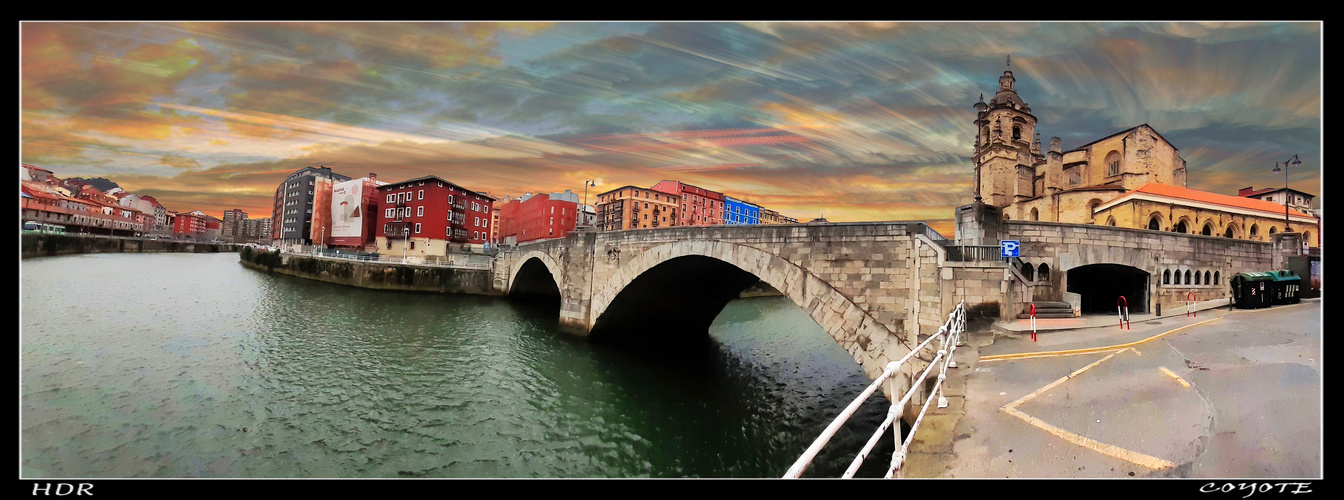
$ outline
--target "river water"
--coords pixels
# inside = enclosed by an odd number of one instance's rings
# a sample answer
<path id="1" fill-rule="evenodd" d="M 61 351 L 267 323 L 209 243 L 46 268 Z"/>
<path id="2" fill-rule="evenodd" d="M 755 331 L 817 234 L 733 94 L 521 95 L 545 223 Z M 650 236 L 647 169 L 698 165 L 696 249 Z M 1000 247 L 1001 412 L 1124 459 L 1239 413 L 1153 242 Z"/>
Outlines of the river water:
<path id="1" fill-rule="evenodd" d="M 607 346 L 557 333 L 557 312 L 494 297 L 374 291 L 269 274 L 241 267 L 236 254 L 94 254 L 22 260 L 20 268 L 21 477 L 98 478 L 375 478 L 418 477 L 481 478 L 780 477 L 827 423 L 870 382 L 850 357 L 792 302 L 780 297 L 741 299 L 728 304 L 703 342 L 668 342 L 668 349 Z M 820 456 L 804 477 L 838 477 L 886 412 L 879 393 Z M 860 475 L 879 475 L 892 449 L 880 448 Z"/>

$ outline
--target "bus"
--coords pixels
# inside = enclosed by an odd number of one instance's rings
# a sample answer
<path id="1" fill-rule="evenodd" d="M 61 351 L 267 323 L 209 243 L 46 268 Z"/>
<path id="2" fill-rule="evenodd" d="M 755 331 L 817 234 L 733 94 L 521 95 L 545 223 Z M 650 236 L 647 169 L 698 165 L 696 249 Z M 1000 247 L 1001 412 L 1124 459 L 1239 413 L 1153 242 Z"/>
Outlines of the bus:
<path id="1" fill-rule="evenodd" d="M 37 232 L 63 234 L 66 228 L 61 225 L 47 224 L 34 221 L 29 221 L 24 223 L 24 230 Z"/>

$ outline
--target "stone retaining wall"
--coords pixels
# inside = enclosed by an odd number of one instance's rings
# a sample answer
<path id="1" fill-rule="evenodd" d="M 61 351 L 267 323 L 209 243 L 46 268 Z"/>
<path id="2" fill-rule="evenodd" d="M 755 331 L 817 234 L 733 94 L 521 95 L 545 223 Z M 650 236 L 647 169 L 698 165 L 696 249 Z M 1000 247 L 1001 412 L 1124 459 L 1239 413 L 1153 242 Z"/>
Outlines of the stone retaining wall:
<path id="1" fill-rule="evenodd" d="M 21 258 L 27 258 L 94 253 L 146 253 L 161 252 L 206 253 L 233 252 L 236 246 L 232 244 L 201 243 L 167 240 L 156 240 L 137 238 L 96 237 L 67 234 L 37 233 L 25 232 L 21 234 Z"/>
<path id="2" fill-rule="evenodd" d="M 492 270 L 463 269 L 433 266 L 419 266 L 284 254 L 277 252 L 257 252 L 245 247 L 240 253 L 240 263 L 249 268 L 312 280 L 370 289 L 486 295 L 497 295 L 492 286 Z"/>

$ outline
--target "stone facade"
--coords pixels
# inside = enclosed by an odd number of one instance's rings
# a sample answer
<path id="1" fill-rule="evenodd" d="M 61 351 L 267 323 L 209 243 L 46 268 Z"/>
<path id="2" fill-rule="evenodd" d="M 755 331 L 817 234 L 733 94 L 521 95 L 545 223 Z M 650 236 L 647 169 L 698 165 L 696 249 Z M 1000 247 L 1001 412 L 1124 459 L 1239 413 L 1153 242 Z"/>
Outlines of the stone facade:
<path id="1" fill-rule="evenodd" d="M 540 261 L 555 280 L 561 296 L 560 324 L 564 330 L 586 336 L 616 311 L 609 310 L 637 279 L 673 259 L 696 257 L 731 265 L 779 291 L 808 313 L 873 378 L 890 362 L 901 358 L 923 337 L 938 331 L 957 302 L 965 298 L 968 306 L 998 310 L 1005 272 L 1002 265 L 987 264 L 985 268 L 947 268 L 943 246 L 927 237 L 924 223 L 883 222 L 800 225 L 682 227 L 614 232 L 577 233 L 563 239 L 522 246 L 497 256 L 494 274 L 496 292 L 508 295 L 520 270 L 530 260 Z"/>
<path id="2" fill-rule="evenodd" d="M 1189 293 L 1194 292 L 1200 301 L 1230 296 L 1227 280 L 1236 273 L 1266 271 L 1274 265 L 1274 250 L 1269 243 L 1196 235 L 1117 227 L 1046 222 L 1008 221 L 1005 239 L 1021 240 L 1021 260 L 1035 268 L 1044 263 L 1050 271 L 1049 279 L 1031 281 L 1037 300 L 1067 301 L 1069 271 L 1084 265 L 1109 264 L 1132 267 L 1150 275 L 1145 309 L 1170 311 L 1184 306 Z M 1192 279 L 1163 283 L 1163 273 L 1181 273 L 1182 278 L 1188 270 Z M 1219 278 L 1214 284 L 1202 278 L 1206 272 Z M 1194 272 L 1202 276 L 1197 285 L 1192 283 Z M 1018 302 L 1014 315 L 1021 312 L 1022 303 Z"/>

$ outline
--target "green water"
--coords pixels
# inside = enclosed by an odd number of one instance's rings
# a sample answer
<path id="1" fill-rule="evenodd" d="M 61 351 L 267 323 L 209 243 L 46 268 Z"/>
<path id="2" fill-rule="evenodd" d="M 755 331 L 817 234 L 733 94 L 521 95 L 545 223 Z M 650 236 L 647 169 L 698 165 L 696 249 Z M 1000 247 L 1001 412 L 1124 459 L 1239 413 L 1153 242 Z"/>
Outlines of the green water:
<path id="1" fill-rule="evenodd" d="M 271 275 L 241 267 L 235 254 L 97 254 L 23 260 L 20 269 L 21 477 L 144 478 L 244 477 L 249 478 L 478 477 L 483 478 L 780 477 L 832 418 L 869 383 L 857 366 L 799 307 L 780 297 L 735 300 L 718 316 L 707 342 L 668 342 L 669 349 L 609 347 L 556 333 L 556 313 L 500 298 L 373 291 Z M 870 404 L 807 472 L 807 476 L 838 477 L 885 413 L 885 404 Z"/>

